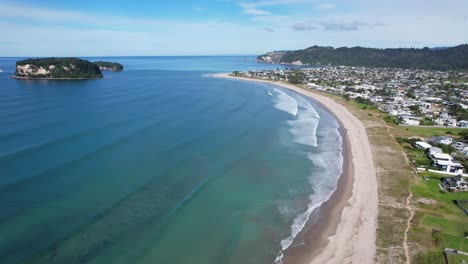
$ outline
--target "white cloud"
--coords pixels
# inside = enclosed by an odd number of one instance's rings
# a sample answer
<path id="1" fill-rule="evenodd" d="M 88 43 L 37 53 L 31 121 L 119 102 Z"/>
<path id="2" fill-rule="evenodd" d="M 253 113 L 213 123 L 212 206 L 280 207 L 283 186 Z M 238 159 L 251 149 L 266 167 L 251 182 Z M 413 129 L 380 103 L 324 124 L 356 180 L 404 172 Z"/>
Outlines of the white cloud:
<path id="1" fill-rule="evenodd" d="M 265 8 L 276 6 L 293 5 L 300 4 L 309 3 L 312 1 L 310 0 L 268 0 L 264 1 L 258 1 L 244 2 L 240 2 L 239 5 L 242 9 L 242 13 L 247 14 L 258 16 L 262 16 L 271 15 L 270 11 L 265 10 Z"/>
<path id="2" fill-rule="evenodd" d="M 317 29 L 318 29 L 318 27 L 308 23 L 296 23 L 291 26 L 292 28 L 293 29 L 297 31 L 311 31 Z"/>
<path id="3" fill-rule="evenodd" d="M 68 56 L 111 55 L 183 55 L 261 53 L 271 50 L 304 48 L 312 45 L 343 46 L 394 47 L 429 46 L 448 46 L 467 42 L 468 38 L 466 11 L 468 7 L 468 0 L 450 0 L 454 3 L 449 5 L 433 0 L 416 0 L 408 1 L 400 0 L 384 1 L 352 0 L 352 9 L 341 10 L 340 5 L 325 12 L 317 11 L 317 5 L 326 1 L 304 0 L 248 1 L 242 4 L 235 2 L 242 10 L 250 8 L 262 11 L 248 17 L 239 15 L 237 22 L 206 19 L 202 21 L 179 19 L 162 19 L 147 17 L 137 17 L 117 16 L 107 12 L 98 13 L 82 12 L 16 4 L 11 2 L 7 3 L 0 1 L 0 56 Z M 297 5 L 282 14 L 272 14 L 280 5 Z M 318 30 L 321 34 L 310 34 L 310 30 Z M 337 3 L 331 0 L 325 3 Z"/>

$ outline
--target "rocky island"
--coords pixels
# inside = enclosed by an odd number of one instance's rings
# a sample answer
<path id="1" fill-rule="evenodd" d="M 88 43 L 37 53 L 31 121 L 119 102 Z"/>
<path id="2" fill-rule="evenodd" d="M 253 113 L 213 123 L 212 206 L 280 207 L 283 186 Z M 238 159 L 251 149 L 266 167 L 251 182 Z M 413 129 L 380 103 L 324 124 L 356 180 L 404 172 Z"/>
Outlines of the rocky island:
<path id="1" fill-rule="evenodd" d="M 106 70 L 115 71 L 119 71 L 123 70 L 123 66 L 121 64 L 101 61 L 93 63 L 87 60 L 76 58 L 38 58 L 36 59 L 31 59 L 21 60 L 16 62 L 16 70 L 13 78 L 22 79 L 45 79 L 68 80 L 93 79 L 103 78 L 102 71 Z"/>
<path id="2" fill-rule="evenodd" d="M 99 61 L 94 62 L 99 68 L 102 71 L 112 71 L 116 72 L 124 70 L 123 69 L 123 65 L 119 63 L 111 62 Z"/>

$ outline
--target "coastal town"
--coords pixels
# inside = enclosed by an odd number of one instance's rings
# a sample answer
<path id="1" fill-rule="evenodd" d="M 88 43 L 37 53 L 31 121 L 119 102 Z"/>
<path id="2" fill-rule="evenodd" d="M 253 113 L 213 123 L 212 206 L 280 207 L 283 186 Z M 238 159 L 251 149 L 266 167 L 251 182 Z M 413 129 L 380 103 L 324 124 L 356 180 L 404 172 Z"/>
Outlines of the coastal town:
<path id="1" fill-rule="evenodd" d="M 330 67 L 304 68 L 233 72 L 234 76 L 266 80 L 289 82 L 300 86 L 304 88 L 341 96 L 348 100 L 352 100 L 366 107 L 376 108 L 387 115 L 386 119 L 401 126 L 440 127 L 445 128 L 459 128 L 461 132 L 464 128 L 468 128 L 468 72 L 458 71 L 445 71 L 410 69 L 378 68 L 342 66 Z M 465 172 L 463 164 L 468 165 L 468 139 L 457 140 L 447 135 L 420 140 L 428 145 L 427 149 L 435 147 L 440 154 L 448 155 L 450 159 L 444 156 L 444 160 L 435 158 L 432 152 L 427 152 L 427 157 L 433 169 L 449 173 L 460 174 Z M 443 153 L 441 146 L 447 146 L 443 149 L 450 153 Z M 461 162 L 451 157 L 462 158 Z"/>
<path id="2" fill-rule="evenodd" d="M 233 78 L 239 78 L 263 81 L 282 86 L 287 88 L 293 86 L 307 94 L 313 93 L 322 99 L 321 94 L 340 102 L 364 123 L 374 152 L 379 184 L 379 215 L 377 235 L 377 262 L 386 263 L 388 259 L 392 259 L 397 263 L 403 263 L 405 259 L 412 259 L 411 263 L 465 263 L 468 259 L 468 247 L 466 218 L 468 209 L 468 71 L 447 71 L 393 68 L 338 66 L 314 67 L 300 67 L 296 65 L 288 65 L 289 69 L 246 71 L 235 71 L 230 74 Z M 391 236 L 392 240 L 382 239 Z"/>

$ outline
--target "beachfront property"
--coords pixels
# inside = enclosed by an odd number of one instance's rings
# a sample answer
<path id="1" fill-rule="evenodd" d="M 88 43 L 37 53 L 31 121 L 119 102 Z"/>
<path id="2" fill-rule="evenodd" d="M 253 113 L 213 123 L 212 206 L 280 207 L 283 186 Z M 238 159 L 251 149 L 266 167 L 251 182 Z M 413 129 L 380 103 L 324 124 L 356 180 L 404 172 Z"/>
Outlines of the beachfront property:
<path id="1" fill-rule="evenodd" d="M 449 156 L 451 155 L 445 153 L 433 152 L 433 153 L 429 155 L 429 156 L 432 161 L 432 165 L 437 168 L 441 171 L 451 173 L 462 174 L 464 171 L 464 166 L 459 163 L 454 161 L 452 156 Z"/>
<path id="2" fill-rule="evenodd" d="M 468 191 L 468 182 L 465 178 L 460 175 L 452 177 L 447 177 L 443 178 L 441 185 L 445 190 L 453 192 L 464 191 Z"/>
<path id="3" fill-rule="evenodd" d="M 446 136 L 439 136 L 434 138 L 430 141 L 435 144 L 451 145 L 453 141 L 454 140 L 450 137 Z"/>
<path id="4" fill-rule="evenodd" d="M 427 150 L 431 148 L 432 148 L 432 144 L 431 146 L 429 143 L 422 141 L 418 141 L 413 144 L 416 148 Z"/>

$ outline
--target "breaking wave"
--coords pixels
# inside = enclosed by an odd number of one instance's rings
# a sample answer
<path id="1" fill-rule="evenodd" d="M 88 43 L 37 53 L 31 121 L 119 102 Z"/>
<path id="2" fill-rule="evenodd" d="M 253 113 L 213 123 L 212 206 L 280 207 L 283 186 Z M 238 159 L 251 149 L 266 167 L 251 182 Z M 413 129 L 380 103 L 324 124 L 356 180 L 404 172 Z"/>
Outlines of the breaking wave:
<path id="1" fill-rule="evenodd" d="M 316 209 L 330 198 L 336 189 L 338 180 L 343 171 L 343 167 L 342 144 L 343 140 L 339 131 L 339 126 L 337 122 L 335 128 L 335 133 L 330 133 L 329 129 L 322 131 L 317 131 L 320 119 L 320 115 L 308 100 L 298 95 L 288 95 L 284 92 L 276 90 L 278 100 L 283 100 L 283 104 L 276 107 L 279 108 L 288 106 L 288 112 L 292 114 L 294 108 L 293 99 L 297 108 L 293 119 L 288 121 L 290 127 L 289 131 L 292 136 L 293 141 L 300 144 L 312 147 L 308 153 L 308 157 L 314 165 L 314 171 L 309 177 L 312 193 L 308 198 L 307 210 L 295 216 L 291 226 L 290 235 L 281 241 L 281 249 L 277 256 L 275 263 L 282 263 L 283 252 L 291 246 L 297 236 L 304 228 L 314 210 Z M 285 205 L 281 205 L 278 209 L 283 213 L 287 213 L 289 210 Z M 320 142 L 317 141 L 317 133 L 319 133 Z"/>
<path id="2" fill-rule="evenodd" d="M 275 88 L 274 91 L 276 93 L 276 97 L 274 97 L 274 99 L 275 107 L 278 109 L 288 113 L 292 115 L 292 116 L 296 116 L 298 111 L 298 102 L 291 96 L 280 90 Z"/>

